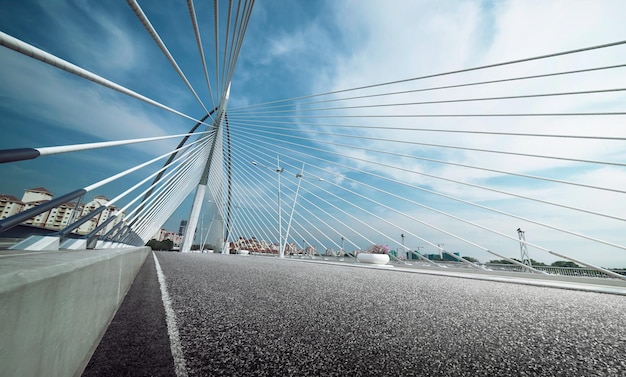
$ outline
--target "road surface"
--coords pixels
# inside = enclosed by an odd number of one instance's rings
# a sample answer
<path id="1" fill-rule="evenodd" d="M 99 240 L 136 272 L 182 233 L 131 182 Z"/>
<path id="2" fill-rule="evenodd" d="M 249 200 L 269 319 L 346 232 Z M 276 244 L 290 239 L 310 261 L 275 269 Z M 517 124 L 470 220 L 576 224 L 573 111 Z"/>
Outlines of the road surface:
<path id="1" fill-rule="evenodd" d="M 165 253 L 155 253 L 164 274 L 178 337 L 173 353 L 164 309 L 153 256 L 148 257 L 83 376 L 381 376 L 626 376 L 626 296 L 399 272 L 392 268 L 375 270 L 255 256 Z"/>

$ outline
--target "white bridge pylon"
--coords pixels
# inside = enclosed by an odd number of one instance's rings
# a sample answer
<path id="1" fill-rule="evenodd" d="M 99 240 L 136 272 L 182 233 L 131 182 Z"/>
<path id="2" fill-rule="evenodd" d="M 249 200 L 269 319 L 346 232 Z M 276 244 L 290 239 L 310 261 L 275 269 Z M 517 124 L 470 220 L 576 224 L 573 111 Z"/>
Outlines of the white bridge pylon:
<path id="1" fill-rule="evenodd" d="M 219 210 L 223 201 L 223 161 L 221 148 L 222 144 L 223 125 L 230 92 L 230 83 L 218 107 L 217 115 L 211 127 L 215 132 L 215 136 L 210 144 L 207 146 L 210 150 L 196 190 L 191 211 L 184 234 L 183 242 L 181 252 L 191 252 L 191 248 L 193 244 L 200 214 L 202 209 L 203 203 L 207 201 L 213 203 L 210 209 L 215 211 L 210 226 L 209 243 L 211 243 L 217 248 L 216 252 L 226 253 L 227 249 L 224 245 L 225 241 L 224 236 L 224 223 L 222 211 Z M 210 175 L 212 180 L 211 185 L 212 190 L 208 191 L 208 200 L 204 200 L 207 193 L 207 186 Z"/>

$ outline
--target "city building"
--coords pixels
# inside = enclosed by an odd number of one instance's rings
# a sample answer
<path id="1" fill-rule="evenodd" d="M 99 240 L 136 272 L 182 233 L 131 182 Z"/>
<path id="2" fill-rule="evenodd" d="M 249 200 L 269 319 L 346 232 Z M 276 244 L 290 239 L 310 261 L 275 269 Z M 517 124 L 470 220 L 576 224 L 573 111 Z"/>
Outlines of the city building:
<path id="1" fill-rule="evenodd" d="M 24 190 L 24 193 L 22 199 L 23 203 L 39 202 L 48 201 L 52 199 L 54 195 L 42 186 L 37 188 L 29 189 Z"/>
<path id="2" fill-rule="evenodd" d="M 168 239 L 172 241 L 175 249 L 180 247 L 182 244 L 183 240 L 183 236 L 175 232 L 166 231 L 164 238 L 164 241 Z"/>
<path id="3" fill-rule="evenodd" d="M 96 196 L 93 200 L 85 204 L 78 202 L 69 202 L 63 203 L 30 219 L 26 220 L 23 224 L 34 226 L 51 230 L 61 230 L 65 228 L 69 225 L 98 208 L 105 205 L 109 200 L 103 196 Z M 21 200 L 13 196 L 4 194 L 0 194 L 0 219 L 4 219 L 16 214 L 30 209 L 53 199 L 54 195 L 44 187 L 39 187 L 25 190 Z M 119 208 L 112 206 L 108 206 L 107 208 L 82 225 L 73 232 L 84 235 L 88 234 L 112 216 L 118 216 L 115 220 L 110 222 L 101 233 L 102 235 L 124 219 L 124 213 L 120 213 Z"/>
<path id="4" fill-rule="evenodd" d="M 442 253 L 441 255 L 439 254 L 426 254 L 423 256 L 430 260 L 439 261 L 443 261 L 458 262 L 458 259 L 446 253 Z M 458 252 L 454 252 L 453 254 L 460 257 L 460 253 Z"/>
<path id="5" fill-rule="evenodd" d="M 179 230 L 179 235 L 181 235 L 181 236 L 185 234 L 185 232 L 187 225 L 188 221 L 186 220 L 181 220 Z"/>
<path id="6" fill-rule="evenodd" d="M 87 222 L 78 228 L 78 234 L 87 234 L 91 232 L 106 221 L 113 216 L 117 216 L 117 218 L 109 223 L 104 229 L 102 234 L 106 233 L 122 220 L 124 219 L 124 214 L 119 212 L 119 208 L 112 206 L 108 206 L 105 210 L 93 217 Z M 105 205 L 109 200 L 103 196 L 96 196 L 93 200 L 85 204 L 81 209 L 81 217 L 86 215 L 98 208 Z"/>
<path id="7" fill-rule="evenodd" d="M 164 240 L 165 240 L 166 234 L 167 234 L 167 230 L 165 229 L 159 229 L 152 238 L 153 239 L 160 242 Z"/>
<path id="8" fill-rule="evenodd" d="M 230 244 L 230 248 L 234 250 L 248 250 L 252 252 L 277 253 L 279 248 L 278 245 L 269 242 L 264 240 L 258 240 L 255 236 L 248 239 L 243 237 L 239 237 L 238 239 Z"/>
<path id="9" fill-rule="evenodd" d="M 0 194 L 0 220 L 7 218 L 22 211 L 24 207 L 24 202 L 17 198 L 11 195 Z"/>
<path id="10" fill-rule="evenodd" d="M 165 229 L 160 229 L 160 230 L 156 232 L 154 236 L 151 238 L 153 239 L 160 242 L 166 240 L 171 240 L 173 243 L 174 248 L 178 248 L 182 244 L 183 236 L 175 232 L 172 232 Z"/>
<path id="11" fill-rule="evenodd" d="M 26 211 L 43 203 L 52 199 L 53 198 L 53 194 L 43 187 L 37 187 L 39 188 L 26 189 L 23 195 L 22 200 L 24 204 L 22 211 Z M 44 228 L 46 227 L 46 223 L 50 212 L 46 211 L 24 222 L 24 224 Z"/>
<path id="12" fill-rule="evenodd" d="M 43 227 L 49 229 L 61 230 L 66 227 L 80 217 L 82 211 L 83 205 L 76 202 L 66 202 L 54 208 L 47 212 L 48 216 Z"/>

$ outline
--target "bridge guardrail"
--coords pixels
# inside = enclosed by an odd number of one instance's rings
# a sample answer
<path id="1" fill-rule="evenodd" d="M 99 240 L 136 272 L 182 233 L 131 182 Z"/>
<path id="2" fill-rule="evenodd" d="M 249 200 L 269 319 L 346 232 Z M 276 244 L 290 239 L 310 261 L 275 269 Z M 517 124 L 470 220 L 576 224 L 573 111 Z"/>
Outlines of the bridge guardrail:
<path id="1" fill-rule="evenodd" d="M 553 275 L 588 277 L 609 278 L 611 277 L 600 271 L 588 268 L 576 267 L 567 267 L 545 266 L 534 266 L 532 267 L 538 270 Z M 487 268 L 494 270 L 505 271 L 524 272 L 522 266 L 503 264 L 488 264 L 483 265 Z M 626 276 L 626 270 L 612 269 L 610 270 L 614 272 Z"/>

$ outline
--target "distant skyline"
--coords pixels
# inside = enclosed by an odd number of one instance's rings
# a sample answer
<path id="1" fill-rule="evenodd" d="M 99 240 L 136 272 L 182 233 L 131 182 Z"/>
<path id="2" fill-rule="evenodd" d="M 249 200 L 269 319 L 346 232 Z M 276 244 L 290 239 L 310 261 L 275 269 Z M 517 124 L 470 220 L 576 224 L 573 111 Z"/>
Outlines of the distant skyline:
<path id="1" fill-rule="evenodd" d="M 232 84 L 229 108 L 456 70 L 622 40 L 626 40 L 626 2 L 618 0 L 580 1 L 514 1 L 318 0 L 256 0 Z M 2 47 L 0 51 L 0 149 L 59 145 L 185 133 L 193 124 L 188 120 L 71 75 Z M 201 108 L 125 2 L 0 0 L 0 30 L 193 117 L 204 116 Z M 0 193 L 20 196 L 24 189 L 43 186 L 57 195 L 82 187 L 172 149 L 174 140 L 155 144 L 113 148 L 104 155 L 98 151 L 0 165 Z M 410 169 L 417 167 L 426 172 L 535 197 L 602 210 L 619 217 L 626 213 L 624 195 L 610 192 L 592 197 L 583 196 L 577 186 L 559 189 L 513 177 L 386 156 L 379 161 Z M 427 157 L 531 175 L 551 174 L 555 178 L 619 188 L 626 187 L 626 172 L 622 167 L 590 166 L 581 169 L 565 161 L 531 159 L 521 160 L 509 155 L 489 156 L 457 150 L 422 148 Z M 549 220 L 568 229 L 594 234 L 624 245 L 624 224 L 600 220 L 589 223 L 534 204 L 521 204 L 506 197 L 422 176 L 376 167 L 371 170 L 448 195 L 458 195 L 467 200 Z M 204 102 L 211 103 L 194 41 L 186 3 L 172 0 L 154 2 L 138 1 Z M 422 142 L 544 154 L 582 156 L 591 160 L 626 160 L 624 141 L 607 144 L 576 140 L 558 145 L 517 138 L 478 138 L 452 134 L 443 139 L 424 132 Z M 510 102 L 434 105 L 428 110 L 504 112 L 594 111 L 623 111 L 626 98 L 623 92 L 604 97 L 562 97 L 544 102 L 526 102 L 521 107 Z M 601 135 L 624 137 L 623 117 L 598 120 L 589 128 L 589 118 L 578 118 L 561 125 L 553 119 L 468 119 L 461 126 L 474 129 L 588 134 L 591 130 Z M 462 82 L 626 62 L 626 49 L 619 48 L 516 67 L 495 69 L 487 75 L 480 72 L 465 75 Z M 528 238 L 560 250 L 570 250 L 576 257 L 609 267 L 626 267 L 626 251 L 586 251 L 575 239 L 553 239 L 550 233 L 530 226 Z M 547 86 L 526 83 L 506 84 L 522 93 L 552 92 L 626 87 L 626 75 L 597 74 L 571 81 L 555 79 Z M 474 209 L 406 188 L 406 194 L 465 218 L 475 219 Z M 462 128 L 457 120 L 397 120 L 384 125 Z M 212 33 L 213 2 L 194 1 L 201 28 Z M 484 214 L 477 221 L 512 235 L 520 223 L 503 224 L 496 215 Z M 111 198 L 137 180 L 135 175 L 93 193 Z M 173 231 L 188 217 L 190 199 L 162 226 Z M 370 137 L 402 139 L 406 134 L 396 130 L 363 130 Z M 478 88 L 472 95 L 499 96 L 504 85 L 487 90 Z M 449 227 L 461 236 L 473 237 L 473 230 L 459 224 Z M 420 147 L 395 145 L 389 146 L 399 153 L 412 153 Z M 361 142 L 363 147 L 387 148 L 389 144 L 374 140 Z M 550 262 L 551 256 L 530 250 L 532 259 Z M 360 157 L 360 152 L 330 147 L 349 156 Z M 381 108 L 374 111 L 386 114 L 412 111 Z M 435 214 L 428 220 L 439 226 L 447 220 Z M 453 250 L 465 255 L 463 244 L 449 243 Z M 439 85 L 454 82 L 454 78 L 426 81 Z M 442 236 L 425 229 L 424 236 L 443 240 Z M 298 128 L 313 131 L 315 127 L 302 121 Z M 326 140 L 341 143 L 344 138 L 329 136 Z M 388 218 L 401 223 L 403 217 L 392 214 Z M 484 262 L 491 257 L 470 253 Z M 319 136 L 311 134 L 308 143 L 314 144 Z M 447 97 L 464 96 L 460 89 Z M 347 170 L 331 167 L 339 176 Z M 408 246 L 420 244 L 413 238 Z M 429 100 L 440 98 L 436 92 Z M 207 50 L 212 42 L 206 37 Z"/>

